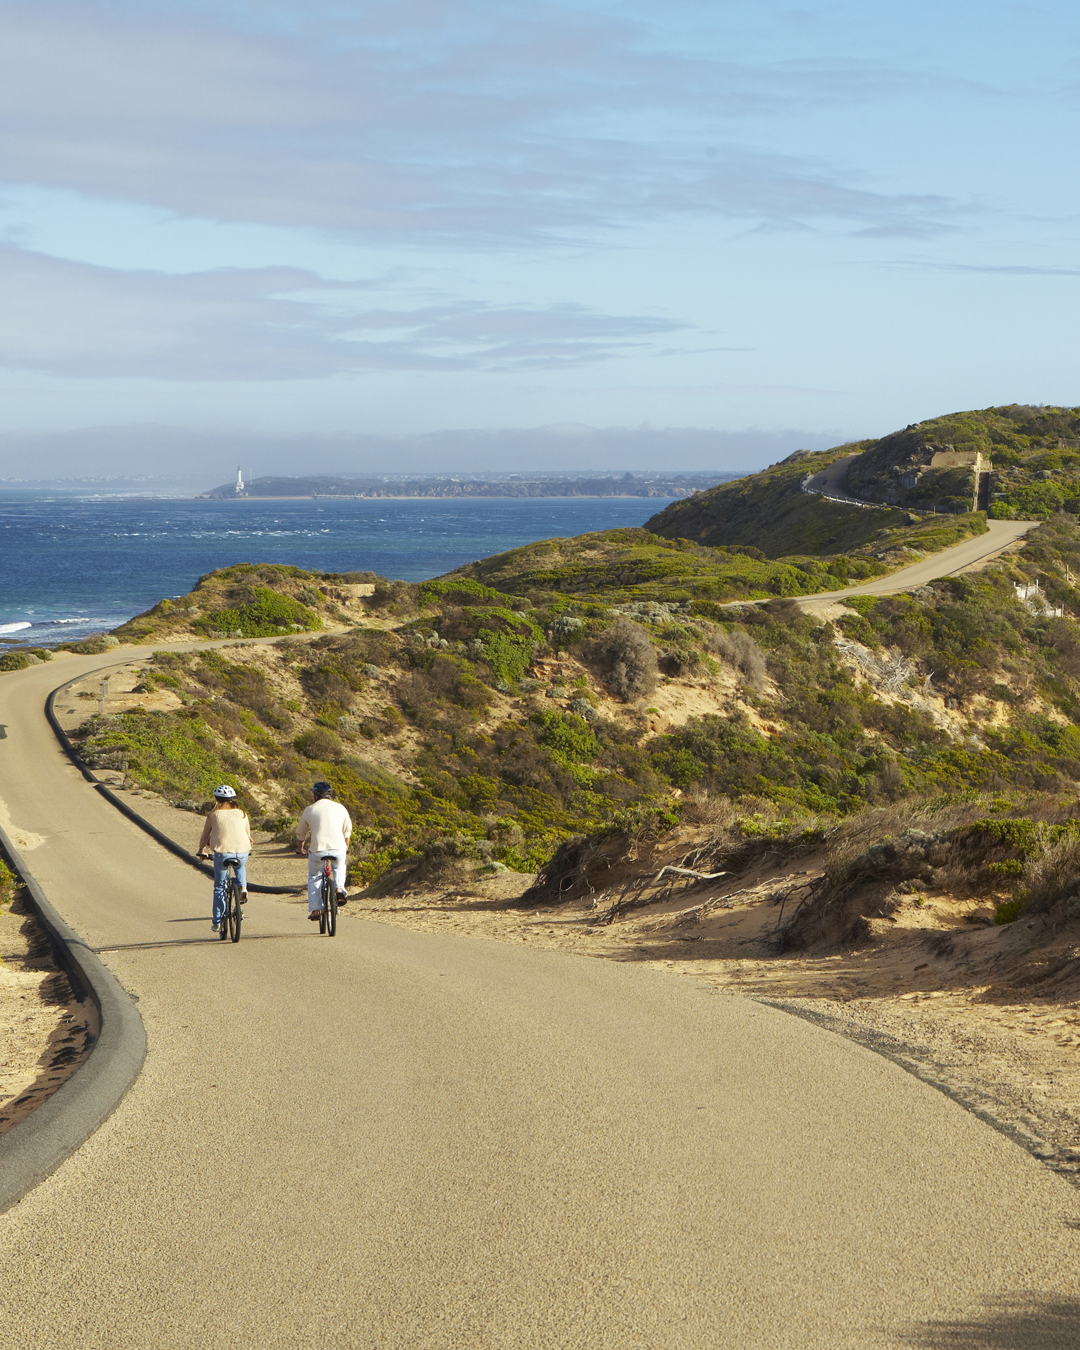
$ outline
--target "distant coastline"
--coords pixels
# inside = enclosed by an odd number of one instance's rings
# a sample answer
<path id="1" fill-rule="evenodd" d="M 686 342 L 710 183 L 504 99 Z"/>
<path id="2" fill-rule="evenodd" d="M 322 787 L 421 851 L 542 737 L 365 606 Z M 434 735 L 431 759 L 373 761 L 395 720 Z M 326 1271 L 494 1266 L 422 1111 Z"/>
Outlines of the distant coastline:
<path id="1" fill-rule="evenodd" d="M 393 500 L 454 499 L 472 500 L 493 499 L 618 498 L 652 499 L 684 498 L 721 483 L 745 476 L 743 472 L 707 473 L 629 473 L 605 475 L 403 476 L 316 475 L 256 478 L 244 483 L 240 492 L 234 483 L 223 484 L 197 496 L 194 500 L 308 500 L 388 499 Z"/>

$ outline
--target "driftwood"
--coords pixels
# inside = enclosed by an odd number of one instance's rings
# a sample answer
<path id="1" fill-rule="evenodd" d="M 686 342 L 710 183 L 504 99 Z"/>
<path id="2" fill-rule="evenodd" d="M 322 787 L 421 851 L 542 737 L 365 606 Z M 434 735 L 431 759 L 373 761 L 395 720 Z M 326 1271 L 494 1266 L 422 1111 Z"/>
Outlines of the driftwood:
<path id="1" fill-rule="evenodd" d="M 644 875 L 632 879 L 624 885 L 618 899 L 595 921 L 600 924 L 608 924 L 634 909 L 662 903 L 671 897 L 679 884 L 684 892 L 706 882 L 716 881 L 726 876 L 728 872 L 705 873 L 689 868 L 665 864 L 655 875 Z M 671 880 L 664 884 L 665 876 L 671 876 Z"/>

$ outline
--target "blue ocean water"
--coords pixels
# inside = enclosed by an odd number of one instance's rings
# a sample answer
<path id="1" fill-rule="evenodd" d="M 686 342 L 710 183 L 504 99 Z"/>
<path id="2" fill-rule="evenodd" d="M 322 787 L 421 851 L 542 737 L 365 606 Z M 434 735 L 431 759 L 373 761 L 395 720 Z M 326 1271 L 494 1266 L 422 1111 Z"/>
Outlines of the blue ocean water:
<path id="1" fill-rule="evenodd" d="M 459 500 L 455 499 L 312 501 L 82 500 L 22 492 L 0 494 L 0 636 L 47 645 L 116 626 L 162 599 L 188 593 L 203 572 L 241 562 L 275 562 L 333 571 L 370 570 L 395 578 L 418 580 L 438 575 L 462 564 L 545 538 L 641 524 L 667 504 L 669 499 L 616 498 Z"/>

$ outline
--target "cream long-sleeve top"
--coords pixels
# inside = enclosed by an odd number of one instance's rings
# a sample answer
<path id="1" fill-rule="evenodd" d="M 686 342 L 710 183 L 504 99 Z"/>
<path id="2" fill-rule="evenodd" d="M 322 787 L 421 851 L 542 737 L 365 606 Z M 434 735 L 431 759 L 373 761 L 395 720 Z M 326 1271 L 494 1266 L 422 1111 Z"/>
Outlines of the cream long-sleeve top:
<path id="1" fill-rule="evenodd" d="M 310 838 L 310 851 L 312 855 L 322 852 L 345 852 L 347 848 L 352 829 L 351 819 L 345 807 L 332 799 L 322 798 L 306 807 L 299 818 L 297 826 L 297 839 L 299 844 Z"/>
<path id="2" fill-rule="evenodd" d="M 241 808 L 225 808 L 215 807 L 206 817 L 198 847 L 200 852 L 209 845 L 214 853 L 250 853 L 253 847 L 249 818 Z"/>

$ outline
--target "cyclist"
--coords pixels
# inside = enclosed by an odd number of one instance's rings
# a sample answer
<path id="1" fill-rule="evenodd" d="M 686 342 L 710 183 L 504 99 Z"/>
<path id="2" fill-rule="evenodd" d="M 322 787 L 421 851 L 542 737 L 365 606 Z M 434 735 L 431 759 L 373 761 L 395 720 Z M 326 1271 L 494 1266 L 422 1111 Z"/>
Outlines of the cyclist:
<path id="1" fill-rule="evenodd" d="M 236 802 L 236 792 L 231 786 L 223 785 L 214 789 L 215 806 L 206 818 L 198 846 L 198 856 L 205 859 L 208 845 L 213 853 L 214 879 L 212 921 L 212 930 L 218 933 L 225 911 L 226 860 L 236 861 L 237 878 L 241 891 L 241 905 L 247 902 L 246 863 L 252 847 L 252 841 L 249 817 Z"/>
<path id="2" fill-rule="evenodd" d="M 352 829 L 351 819 L 345 807 L 333 800 L 333 788 L 329 783 L 321 781 L 313 785 L 313 803 L 304 808 L 297 825 L 297 851 L 303 857 L 306 853 L 309 859 L 308 882 L 309 920 L 318 921 L 321 909 L 321 882 L 323 867 L 322 856 L 332 855 L 332 864 L 339 906 L 348 902 L 345 889 L 347 848 Z"/>

